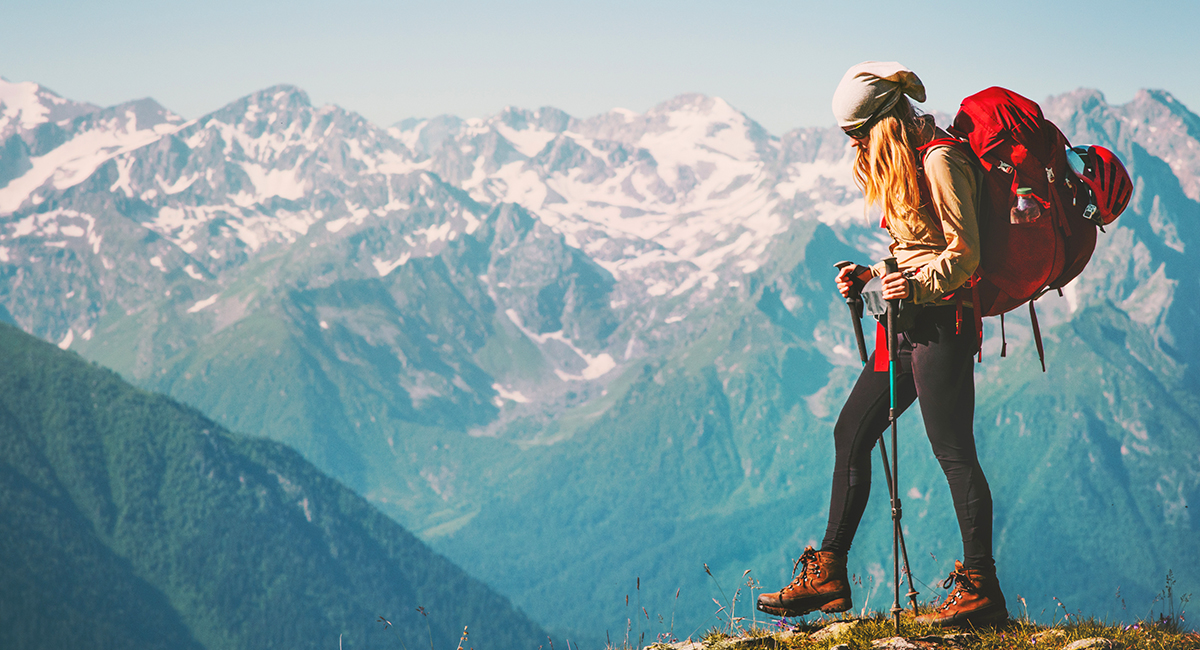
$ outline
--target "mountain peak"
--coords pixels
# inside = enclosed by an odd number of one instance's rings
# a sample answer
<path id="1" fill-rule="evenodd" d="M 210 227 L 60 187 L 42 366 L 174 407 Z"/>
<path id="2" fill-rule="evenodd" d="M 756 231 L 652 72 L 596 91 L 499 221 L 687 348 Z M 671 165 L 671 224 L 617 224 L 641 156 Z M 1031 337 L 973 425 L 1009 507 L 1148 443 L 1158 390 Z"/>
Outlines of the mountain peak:
<path id="1" fill-rule="evenodd" d="M 138 130 L 154 128 L 164 124 L 176 126 L 183 124 L 184 119 L 163 106 L 152 98 L 143 98 L 123 103 L 99 111 L 86 119 L 104 119 L 108 117 L 120 117 L 130 121 L 129 130 Z"/>
<path id="2" fill-rule="evenodd" d="M 701 93 L 692 92 L 678 95 L 657 105 L 647 113 L 651 114 L 681 112 L 692 112 L 706 114 L 728 110 L 737 111 L 724 100 L 718 97 L 711 97 Z"/>
<path id="3" fill-rule="evenodd" d="M 1168 120 L 1178 123 L 1186 135 L 1194 139 L 1200 139 L 1200 118 L 1192 112 L 1167 91 L 1159 89 L 1141 89 L 1136 93 L 1134 98 L 1126 107 L 1129 112 L 1148 116 L 1153 115 L 1159 115 Z"/>
<path id="4" fill-rule="evenodd" d="M 59 122 L 100 110 L 100 107 L 87 103 L 73 102 L 34 82 L 12 82 L 0 76 L 0 142 L 12 134 L 28 131 L 46 122 Z"/>
<path id="5" fill-rule="evenodd" d="M 1091 88 L 1081 87 L 1059 96 L 1066 100 L 1076 102 L 1082 107 L 1086 108 L 1093 105 L 1102 104 L 1106 105 L 1108 103 L 1106 97 L 1100 90 Z"/>
<path id="6" fill-rule="evenodd" d="M 241 125 L 253 132 L 256 137 L 264 131 L 273 131 L 283 127 L 284 123 L 292 121 L 293 116 L 314 110 L 307 92 L 295 86 L 288 84 L 278 84 L 251 93 L 236 100 L 200 119 L 202 125 L 214 120 L 223 124 Z"/>
<path id="7" fill-rule="evenodd" d="M 277 84 L 250 94 L 248 98 L 261 105 L 267 105 L 279 108 L 311 108 L 312 104 L 308 94 L 302 89 L 292 84 Z"/>
<path id="8" fill-rule="evenodd" d="M 537 129 L 554 133 L 559 133 L 568 129 L 573 118 L 563 110 L 553 107 L 542 107 L 533 111 L 512 106 L 504 108 L 497 117 L 502 123 L 516 130 L 524 130 L 532 127 Z"/>
<path id="9" fill-rule="evenodd" d="M 288 112 L 299 110 L 311 109 L 312 105 L 309 97 L 305 91 L 291 84 L 277 84 L 251 93 L 240 98 L 215 111 L 212 115 L 221 116 L 222 120 L 235 119 L 242 114 L 247 121 L 257 121 L 261 115 L 279 111 Z"/>
<path id="10" fill-rule="evenodd" d="M 1153 101 L 1161 104 L 1183 106 L 1172 94 L 1165 90 L 1161 89 L 1147 89 L 1143 88 L 1138 90 L 1134 98 L 1133 102 L 1149 101 Z"/>

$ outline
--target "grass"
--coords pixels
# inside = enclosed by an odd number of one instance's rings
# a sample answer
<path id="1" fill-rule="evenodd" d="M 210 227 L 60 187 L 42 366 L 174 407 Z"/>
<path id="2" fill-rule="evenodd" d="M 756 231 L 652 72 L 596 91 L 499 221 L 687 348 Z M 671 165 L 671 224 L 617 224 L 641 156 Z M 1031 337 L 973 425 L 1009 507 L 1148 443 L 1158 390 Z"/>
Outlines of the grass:
<path id="1" fill-rule="evenodd" d="M 880 611 L 857 616 L 850 612 L 835 616 L 820 614 L 814 619 L 766 619 L 761 624 L 756 615 L 749 621 L 735 614 L 741 587 L 730 597 L 705 564 L 705 569 L 724 601 L 712 598 L 718 608 L 715 615 L 723 623 L 698 636 L 691 635 L 682 642 L 669 635 L 659 635 L 659 641 L 645 646 L 648 650 L 872 650 L 876 641 L 899 636 L 919 648 L 958 648 L 964 650 L 1058 650 L 1083 639 L 1104 639 L 1110 642 L 1087 647 L 1127 650 L 1200 650 L 1200 633 L 1187 629 L 1184 610 L 1191 594 L 1175 595 L 1173 574 L 1168 572 L 1164 589 L 1152 602 L 1146 619 L 1130 624 L 1108 622 L 1071 613 L 1056 599 L 1063 612 L 1061 622 L 1051 625 L 1040 625 L 1033 622 L 1025 609 L 1020 619 L 1011 619 L 1002 625 L 976 629 L 950 629 L 918 624 L 910 618 L 902 618 L 898 636 L 893 617 Z M 754 590 L 759 587 L 747 570 L 742 576 L 753 600 Z M 631 647 L 627 636 L 624 645 L 609 644 L 606 650 L 640 650 L 641 646 Z M 921 613 L 931 610 L 931 604 L 920 606 Z M 1025 599 L 1018 597 L 1024 609 Z"/>
<path id="2" fill-rule="evenodd" d="M 1111 624 L 1091 619 L 1077 620 L 1059 625 L 1045 626 L 1014 620 L 1003 626 L 973 630 L 940 629 L 903 621 L 900 636 L 920 647 L 959 648 L 966 650 L 1031 650 L 1058 649 L 1080 639 L 1103 638 L 1112 641 L 1113 647 L 1125 650 L 1155 650 L 1200 649 L 1200 634 L 1181 629 L 1178 624 L 1145 622 L 1129 625 Z M 828 617 L 794 625 L 752 627 L 735 636 L 730 635 L 722 628 L 713 628 L 697 642 L 705 650 L 747 650 L 761 648 L 775 650 L 828 650 L 832 648 L 847 648 L 853 650 L 871 650 L 875 640 L 896 637 L 893 619 L 879 612 L 871 617 Z M 849 622 L 853 625 L 842 634 L 828 637 L 818 633 L 835 622 Z M 672 647 L 662 643 L 649 646 L 663 650 Z"/>
<path id="3" fill-rule="evenodd" d="M 748 569 L 741 577 L 746 581 L 729 596 L 705 564 L 705 569 L 724 601 L 712 598 L 717 608 L 715 615 L 722 623 L 699 635 L 694 631 L 682 642 L 674 636 L 674 611 L 671 615 L 669 631 L 657 635 L 657 640 L 646 645 L 647 629 L 643 628 L 642 617 L 650 624 L 652 618 L 640 603 L 640 577 L 635 581 L 635 601 L 626 596 L 626 604 L 639 610 L 627 619 L 624 639 L 616 644 L 610 637 L 605 650 L 874 650 L 876 641 L 901 636 L 914 647 L 971 650 L 1059 650 L 1082 639 L 1102 639 L 1111 643 L 1085 646 L 1090 649 L 1109 648 L 1116 650 L 1200 650 L 1200 633 L 1186 629 L 1183 609 L 1190 599 L 1190 594 L 1177 596 L 1173 593 L 1174 577 L 1168 572 L 1164 589 L 1152 603 L 1148 618 L 1131 624 L 1111 623 L 1066 612 L 1065 605 L 1061 623 L 1050 625 L 1033 624 L 1026 610 L 1020 619 L 1011 619 L 1004 624 L 983 628 L 956 629 L 917 624 L 909 617 L 902 617 L 899 636 L 891 616 L 880 611 L 857 617 L 851 612 L 839 615 L 818 614 L 813 620 L 772 618 L 766 615 L 761 623 L 755 613 L 749 620 L 735 614 L 742 588 L 747 588 L 753 601 L 754 591 L 761 588 Z M 475 650 L 466 645 L 468 634 L 465 625 L 457 650 Z M 377 621 L 389 630 L 391 622 L 380 615 Z M 921 613 L 931 610 L 933 605 L 920 605 Z M 659 625 L 667 624 L 667 619 L 659 615 Z M 393 629 L 403 650 L 407 647 Z M 435 647 L 429 630 L 430 650 Z M 549 650 L 554 650 L 553 641 L 549 640 Z M 425 617 L 424 607 L 416 609 Z M 1155 605 L 1161 609 L 1156 618 Z"/>

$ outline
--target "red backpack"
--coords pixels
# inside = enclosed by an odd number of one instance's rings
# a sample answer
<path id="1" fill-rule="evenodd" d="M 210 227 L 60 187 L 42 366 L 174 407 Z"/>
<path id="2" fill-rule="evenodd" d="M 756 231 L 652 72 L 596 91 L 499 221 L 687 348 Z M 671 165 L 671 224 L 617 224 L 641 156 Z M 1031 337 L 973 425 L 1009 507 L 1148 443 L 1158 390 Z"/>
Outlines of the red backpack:
<path id="1" fill-rule="evenodd" d="M 1083 216 L 1088 201 L 1073 178 L 1066 159 L 1067 140 L 1054 124 L 1045 119 L 1038 104 L 1004 88 L 993 87 L 965 98 L 948 131 L 954 138 L 937 139 L 922 147 L 922 154 L 939 145 L 952 145 L 976 159 L 983 169 L 981 205 L 977 215 L 981 246 L 980 266 L 964 287 L 970 289 L 978 333 L 982 334 L 982 317 L 1000 314 L 1003 333 L 1003 314 L 1028 301 L 1037 350 L 1045 371 L 1044 352 L 1032 301 L 1051 289 L 1059 290 L 1079 274 L 1092 256 L 1097 236 L 1097 225 Z M 1031 212 L 1041 214 L 1026 222 Z"/>

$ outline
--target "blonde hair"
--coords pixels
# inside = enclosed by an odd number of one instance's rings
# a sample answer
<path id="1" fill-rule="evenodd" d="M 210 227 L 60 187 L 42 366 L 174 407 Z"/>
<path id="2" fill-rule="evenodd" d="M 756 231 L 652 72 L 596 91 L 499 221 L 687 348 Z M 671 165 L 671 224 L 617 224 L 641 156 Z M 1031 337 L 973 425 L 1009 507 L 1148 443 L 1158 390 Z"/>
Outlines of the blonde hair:
<path id="1" fill-rule="evenodd" d="M 899 219 L 919 211 L 922 206 L 915 147 L 922 143 L 921 133 L 924 126 L 907 98 L 901 98 L 897 105 L 871 127 L 865 146 L 858 146 L 854 169 L 855 182 L 864 190 L 867 206 L 878 205 L 882 210 L 886 219 Z"/>

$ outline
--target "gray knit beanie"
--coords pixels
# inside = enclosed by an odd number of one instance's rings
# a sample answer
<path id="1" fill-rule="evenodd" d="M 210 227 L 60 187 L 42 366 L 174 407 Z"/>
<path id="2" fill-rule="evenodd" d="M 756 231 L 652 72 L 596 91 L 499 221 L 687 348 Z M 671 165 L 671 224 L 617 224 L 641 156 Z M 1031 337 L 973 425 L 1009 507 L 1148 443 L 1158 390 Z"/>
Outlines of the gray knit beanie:
<path id="1" fill-rule="evenodd" d="M 832 103 L 833 113 L 841 129 L 850 129 L 861 125 L 874 115 L 881 115 L 892 108 L 905 94 L 917 102 L 924 102 L 926 98 L 925 88 L 916 74 L 897 62 L 883 62 L 867 61 L 851 67 L 845 74 L 834 93 Z"/>

